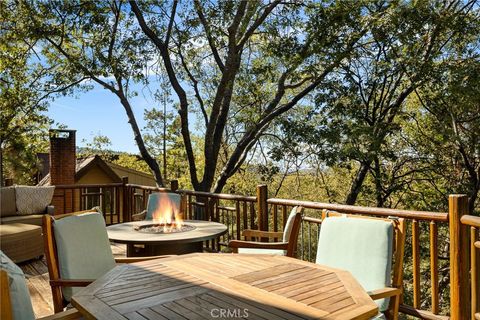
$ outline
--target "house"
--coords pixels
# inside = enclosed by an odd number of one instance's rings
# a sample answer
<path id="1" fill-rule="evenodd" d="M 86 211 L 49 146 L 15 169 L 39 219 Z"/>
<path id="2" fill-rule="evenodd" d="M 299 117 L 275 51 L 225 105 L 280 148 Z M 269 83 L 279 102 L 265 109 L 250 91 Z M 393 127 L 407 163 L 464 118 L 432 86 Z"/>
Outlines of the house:
<path id="1" fill-rule="evenodd" d="M 157 186 L 152 175 L 112 163 L 104 160 L 99 155 L 93 155 L 83 158 L 77 158 L 76 161 L 74 179 L 74 184 L 96 184 L 121 183 L 123 177 L 127 177 L 129 182 L 130 183 L 149 186 Z M 51 177 L 49 172 L 38 183 L 39 186 L 51 185 Z"/>
<path id="2" fill-rule="evenodd" d="M 50 141 L 50 150 L 48 161 L 43 161 L 43 172 L 45 174 L 38 184 L 39 186 L 52 185 L 57 186 L 52 203 L 58 208 L 57 213 L 67 212 L 71 212 L 73 208 L 83 207 L 84 208 L 106 205 L 102 202 L 110 202 L 102 199 L 112 197 L 117 197 L 113 190 L 94 185 L 118 183 L 122 183 L 124 177 L 128 178 L 128 183 L 149 186 L 156 186 L 153 175 L 128 168 L 112 163 L 106 161 L 97 155 L 77 159 L 76 152 L 75 130 L 65 130 L 53 129 L 49 131 Z M 80 198 L 85 202 L 80 205 L 72 200 L 74 198 L 72 192 L 79 192 L 83 195 Z M 76 188 L 75 185 L 89 185 L 86 187 L 80 187 Z"/>

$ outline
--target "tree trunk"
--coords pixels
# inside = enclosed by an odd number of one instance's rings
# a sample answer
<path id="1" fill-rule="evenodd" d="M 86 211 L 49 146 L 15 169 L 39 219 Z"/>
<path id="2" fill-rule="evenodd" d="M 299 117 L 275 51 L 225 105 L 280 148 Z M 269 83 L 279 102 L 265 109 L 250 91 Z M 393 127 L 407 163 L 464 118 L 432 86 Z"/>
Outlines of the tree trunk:
<path id="1" fill-rule="evenodd" d="M 478 177 L 474 180 L 476 180 L 476 184 L 473 185 L 469 195 L 468 204 L 468 206 L 469 214 L 473 215 L 474 214 L 476 201 L 478 197 L 478 194 L 480 190 L 480 183 L 478 182 L 480 179 L 480 177 Z"/>
<path id="2" fill-rule="evenodd" d="M 163 187 L 164 185 L 162 176 L 160 168 L 156 160 L 150 154 L 146 148 L 145 144 L 140 131 L 130 104 L 124 95 L 122 91 L 117 91 L 116 95 L 117 94 L 125 110 L 134 134 L 134 138 L 143 159 L 151 169 L 158 187 Z"/>
<path id="3" fill-rule="evenodd" d="M 368 172 L 371 166 L 371 160 L 364 162 L 362 162 L 359 170 L 360 171 L 358 171 L 350 189 L 349 194 L 347 195 L 345 203 L 348 205 L 354 205 L 361 190 L 361 188 Z"/>
<path id="4" fill-rule="evenodd" d="M 376 200 L 376 206 L 379 207 L 383 207 L 384 203 L 384 198 L 382 192 L 381 170 L 379 161 L 378 157 L 375 157 L 374 164 L 374 169 L 375 175 L 374 179 L 375 179 Z"/>
<path id="5" fill-rule="evenodd" d="M 164 96 L 163 101 L 163 148 L 163 168 L 164 180 L 167 180 L 167 164 L 166 145 L 166 138 L 167 124 L 166 103 L 166 99 Z"/>

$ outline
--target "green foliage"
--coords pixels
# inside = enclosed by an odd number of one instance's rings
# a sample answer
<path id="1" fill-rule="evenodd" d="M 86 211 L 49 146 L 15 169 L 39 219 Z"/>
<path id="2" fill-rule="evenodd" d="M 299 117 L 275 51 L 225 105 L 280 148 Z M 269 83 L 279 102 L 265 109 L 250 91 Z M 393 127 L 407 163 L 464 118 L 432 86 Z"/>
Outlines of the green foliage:
<path id="1" fill-rule="evenodd" d="M 142 158 L 137 155 L 125 153 L 120 153 L 113 157 L 112 156 L 111 162 L 121 166 L 142 172 L 146 173 L 151 174 L 150 168 L 148 166 L 143 160 Z"/>
<path id="2" fill-rule="evenodd" d="M 48 139 L 48 128 L 50 121 L 46 115 L 48 94 L 52 92 L 52 88 L 44 83 L 50 75 L 49 71 L 40 64 L 35 62 L 34 52 L 31 46 L 18 36 L 17 26 L 13 23 L 12 14 L 8 9 L 8 3 L 3 1 L 0 5 L 0 10 L 6 19 L 0 32 L 0 164 L 0 185 L 3 185 L 3 178 L 14 178 L 16 183 L 31 183 L 37 166 L 36 152 L 45 152 Z"/>

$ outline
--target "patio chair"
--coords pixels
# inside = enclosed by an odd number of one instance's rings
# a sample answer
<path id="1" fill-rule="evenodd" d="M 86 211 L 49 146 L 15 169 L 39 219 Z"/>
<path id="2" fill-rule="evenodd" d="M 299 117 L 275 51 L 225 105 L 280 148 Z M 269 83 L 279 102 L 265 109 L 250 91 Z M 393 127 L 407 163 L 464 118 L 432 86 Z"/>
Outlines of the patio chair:
<path id="1" fill-rule="evenodd" d="M 29 319 L 35 319 L 32 305 L 24 274 L 22 270 L 1 251 L 0 252 L 0 320 L 6 320 Z M 53 316 L 44 317 L 38 320 L 69 319 L 81 319 L 81 314 L 75 309 L 71 309 L 64 312 L 58 313 Z"/>
<path id="2" fill-rule="evenodd" d="M 79 212 L 57 216 L 44 216 L 43 229 L 45 248 L 45 255 L 50 278 L 50 285 L 52 290 L 53 302 L 55 312 L 61 312 L 68 304 L 73 294 L 80 290 L 78 287 L 84 287 L 114 268 L 117 263 L 129 263 L 159 258 L 161 257 L 121 258 L 114 258 L 110 245 L 103 216 L 97 212 Z"/>
<path id="3" fill-rule="evenodd" d="M 185 202 L 186 198 L 184 196 L 177 193 L 169 192 L 156 192 L 150 194 L 148 198 L 147 205 L 147 209 L 137 214 L 132 215 L 132 221 L 152 220 L 153 214 L 158 208 L 160 201 L 160 197 L 166 197 L 167 201 L 169 201 L 171 206 L 177 211 L 173 213 L 185 213 Z"/>
<path id="4" fill-rule="evenodd" d="M 378 305 L 380 313 L 375 319 L 398 319 L 398 311 L 402 292 L 403 270 L 403 261 L 405 237 L 405 224 L 403 219 L 393 218 L 387 219 L 353 215 L 341 215 L 340 213 L 324 210 L 322 222 L 319 236 L 316 263 L 349 271 L 359 282 Z M 392 271 L 392 259 L 394 262 Z"/>
<path id="5" fill-rule="evenodd" d="M 294 256 L 297 245 L 298 236 L 301 224 L 303 212 L 303 207 L 297 206 L 292 209 L 284 228 L 284 232 L 272 232 L 247 229 L 241 232 L 245 239 L 255 239 L 258 241 L 253 241 L 231 240 L 228 245 L 236 253 L 263 254 L 268 254 L 285 255 L 290 257 Z M 260 242 L 261 238 L 278 239 L 282 239 L 281 242 Z"/>

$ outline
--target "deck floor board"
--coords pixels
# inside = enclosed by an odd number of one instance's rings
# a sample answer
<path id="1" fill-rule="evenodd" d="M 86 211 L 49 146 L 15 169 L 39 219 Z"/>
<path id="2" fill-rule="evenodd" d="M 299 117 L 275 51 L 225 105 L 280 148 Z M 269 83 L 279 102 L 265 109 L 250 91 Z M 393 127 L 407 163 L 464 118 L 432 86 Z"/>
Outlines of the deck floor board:
<path id="1" fill-rule="evenodd" d="M 54 313 L 51 292 L 49 282 L 48 268 L 47 267 L 45 258 L 38 260 L 34 260 L 19 264 L 25 274 L 27 285 L 29 290 L 34 311 L 36 318 L 52 315 Z M 115 257 L 125 257 L 126 251 L 126 246 L 121 244 L 111 244 L 112 251 Z"/>

